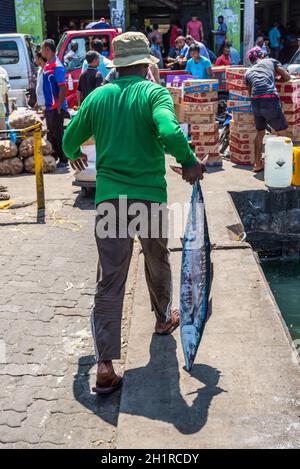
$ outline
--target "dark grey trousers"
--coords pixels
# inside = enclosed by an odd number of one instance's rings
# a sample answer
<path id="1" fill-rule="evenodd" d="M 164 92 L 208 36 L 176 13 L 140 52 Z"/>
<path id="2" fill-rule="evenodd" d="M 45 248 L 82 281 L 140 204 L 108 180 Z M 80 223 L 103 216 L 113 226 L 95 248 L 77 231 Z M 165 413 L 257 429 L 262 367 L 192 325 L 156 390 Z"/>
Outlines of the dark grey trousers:
<path id="1" fill-rule="evenodd" d="M 119 200 L 111 200 L 104 202 L 113 204 L 116 214 L 115 223 L 117 230 L 116 237 L 106 236 L 108 237 L 99 236 L 98 223 L 102 221 L 105 215 L 98 214 L 103 210 L 103 203 L 98 205 L 97 210 L 95 233 L 99 257 L 96 292 L 91 318 L 91 324 L 97 361 L 119 359 L 121 351 L 121 321 L 125 287 L 133 249 L 134 238 L 128 234 L 124 237 L 120 237 L 119 229 L 120 225 L 128 227 L 134 216 L 119 210 Z M 158 321 L 165 322 L 169 319 L 172 300 L 172 281 L 167 237 L 163 236 L 162 229 L 163 223 L 166 223 L 167 211 L 159 215 L 159 232 L 157 237 L 151 237 L 148 230 L 147 237 L 138 234 L 145 260 L 145 275 L 151 302 L 151 307 Z M 148 220 L 150 228 L 151 210 L 150 212 L 151 202 L 132 200 L 128 200 L 128 207 L 137 202 L 145 205 L 149 214 Z"/>

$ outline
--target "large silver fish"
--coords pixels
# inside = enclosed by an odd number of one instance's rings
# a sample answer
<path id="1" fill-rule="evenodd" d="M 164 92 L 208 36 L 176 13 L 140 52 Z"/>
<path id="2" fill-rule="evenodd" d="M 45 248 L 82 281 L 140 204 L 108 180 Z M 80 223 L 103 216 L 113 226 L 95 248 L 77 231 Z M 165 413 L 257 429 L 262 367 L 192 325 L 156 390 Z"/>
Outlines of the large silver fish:
<path id="1" fill-rule="evenodd" d="M 191 371 L 203 332 L 208 314 L 209 299 L 211 280 L 211 265 L 210 254 L 211 248 L 210 244 L 206 217 L 202 192 L 199 181 L 194 184 L 188 218 L 183 241 L 183 250 L 181 272 L 180 299 L 180 320 L 181 338 L 187 371 Z"/>

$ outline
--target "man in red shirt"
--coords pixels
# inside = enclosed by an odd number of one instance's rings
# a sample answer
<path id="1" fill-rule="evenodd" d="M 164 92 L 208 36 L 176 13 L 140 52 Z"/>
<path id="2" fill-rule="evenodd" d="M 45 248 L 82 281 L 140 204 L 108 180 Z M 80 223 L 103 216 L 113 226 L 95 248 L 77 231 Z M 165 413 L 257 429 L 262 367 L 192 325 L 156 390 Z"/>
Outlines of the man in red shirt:
<path id="1" fill-rule="evenodd" d="M 229 46 L 225 45 L 223 49 L 223 52 L 221 56 L 219 57 L 218 58 L 215 63 L 215 66 L 229 66 L 231 65 L 230 48 Z"/>
<path id="2" fill-rule="evenodd" d="M 202 23 L 198 18 L 197 16 L 192 16 L 192 18 L 187 24 L 187 35 L 191 35 L 196 41 L 201 42 L 203 39 L 203 27 Z"/>

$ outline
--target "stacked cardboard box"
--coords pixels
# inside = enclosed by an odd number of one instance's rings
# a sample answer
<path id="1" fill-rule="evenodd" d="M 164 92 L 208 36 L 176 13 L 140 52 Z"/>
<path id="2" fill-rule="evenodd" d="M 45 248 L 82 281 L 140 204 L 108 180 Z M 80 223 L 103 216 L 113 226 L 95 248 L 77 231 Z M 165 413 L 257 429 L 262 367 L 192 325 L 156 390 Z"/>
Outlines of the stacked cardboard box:
<path id="1" fill-rule="evenodd" d="M 197 157 L 201 159 L 208 153 L 209 156 L 207 164 L 211 166 L 222 165 L 222 159 L 219 153 L 219 141 L 218 124 L 215 123 L 215 118 L 218 106 L 218 80 L 202 80 L 190 79 L 183 82 L 182 89 L 182 100 L 181 104 L 175 104 L 175 111 L 179 122 L 189 123 L 189 134 L 191 137 L 191 144 Z"/>
<path id="2" fill-rule="evenodd" d="M 170 93 L 174 103 L 174 105 L 176 104 L 180 104 L 182 100 L 182 88 L 180 87 L 174 87 L 172 86 L 167 88 Z"/>
<path id="3" fill-rule="evenodd" d="M 225 66 L 213 66 L 212 69 L 212 77 L 213 79 L 217 79 L 219 83 L 219 91 L 226 91 L 226 69 L 229 67 Z"/>
<path id="4" fill-rule="evenodd" d="M 256 134 L 254 119 L 252 112 L 251 102 L 249 99 L 248 91 L 244 81 L 244 76 L 247 69 L 243 67 L 231 68 L 227 68 L 226 73 L 227 88 L 229 92 L 229 97 L 227 105 L 229 110 L 232 112 L 232 120 L 230 123 L 230 134 L 229 139 L 230 157 L 232 162 L 243 165 L 253 164 L 255 155 L 254 152 L 254 141 Z"/>
<path id="5" fill-rule="evenodd" d="M 300 79 L 293 79 L 286 83 L 277 83 L 277 87 L 280 97 L 282 104 L 283 110 L 285 114 L 288 124 L 287 136 L 288 136 L 294 140 L 300 139 Z"/>

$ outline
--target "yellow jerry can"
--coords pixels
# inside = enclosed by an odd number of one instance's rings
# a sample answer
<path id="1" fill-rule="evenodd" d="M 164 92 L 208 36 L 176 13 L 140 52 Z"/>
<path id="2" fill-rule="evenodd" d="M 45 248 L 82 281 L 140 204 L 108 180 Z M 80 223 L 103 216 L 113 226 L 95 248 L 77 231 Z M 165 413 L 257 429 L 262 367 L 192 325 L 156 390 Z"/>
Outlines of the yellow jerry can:
<path id="1" fill-rule="evenodd" d="M 293 148 L 293 168 L 292 185 L 296 186 L 300 186 L 300 146 Z"/>

